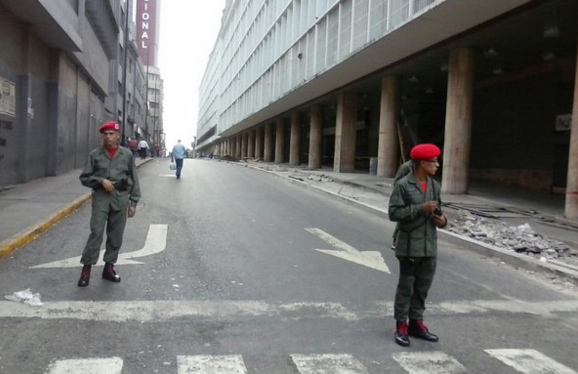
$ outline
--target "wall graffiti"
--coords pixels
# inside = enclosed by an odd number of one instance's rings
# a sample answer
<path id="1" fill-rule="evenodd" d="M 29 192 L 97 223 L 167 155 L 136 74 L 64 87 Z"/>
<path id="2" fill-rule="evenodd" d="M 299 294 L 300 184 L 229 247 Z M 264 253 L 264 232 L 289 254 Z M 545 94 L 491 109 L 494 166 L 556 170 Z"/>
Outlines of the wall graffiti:
<path id="1" fill-rule="evenodd" d="M 8 141 L 5 137 L 0 137 L 0 163 L 5 157 L 5 156 L 4 152 L 6 147 L 7 147 Z M 13 130 L 13 122 L 10 121 L 0 120 L 0 130 L 4 130 L 11 131 Z"/>

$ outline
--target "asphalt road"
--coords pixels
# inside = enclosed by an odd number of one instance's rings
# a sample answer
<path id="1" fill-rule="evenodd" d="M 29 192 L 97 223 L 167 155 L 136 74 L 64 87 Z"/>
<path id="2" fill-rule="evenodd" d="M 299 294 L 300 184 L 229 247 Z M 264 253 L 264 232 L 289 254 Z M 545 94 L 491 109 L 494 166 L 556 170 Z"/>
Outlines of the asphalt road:
<path id="1" fill-rule="evenodd" d="M 125 374 L 158 373 L 174 374 L 197 373 L 301 374 L 341 373 L 430 373 L 577 374 L 578 294 L 527 272 L 440 241 L 437 273 L 428 301 L 427 324 L 441 339 L 437 344 L 413 340 L 410 348 L 401 348 L 393 342 L 392 304 L 397 278 L 397 261 L 389 248 L 394 224 L 322 194 L 296 186 L 274 176 L 248 168 L 206 160 L 186 160 L 181 180 L 175 180 L 165 158 L 139 168 L 143 200 L 126 230 L 122 257 L 117 267 L 123 281 L 116 285 L 100 279 L 101 267 L 95 267 L 89 288 L 75 286 L 80 272 L 78 258 L 87 239 L 90 208 L 88 204 L 0 264 L 0 292 L 4 295 L 27 289 L 40 294 L 41 307 L 0 300 L 0 374 L 120 373 Z"/>

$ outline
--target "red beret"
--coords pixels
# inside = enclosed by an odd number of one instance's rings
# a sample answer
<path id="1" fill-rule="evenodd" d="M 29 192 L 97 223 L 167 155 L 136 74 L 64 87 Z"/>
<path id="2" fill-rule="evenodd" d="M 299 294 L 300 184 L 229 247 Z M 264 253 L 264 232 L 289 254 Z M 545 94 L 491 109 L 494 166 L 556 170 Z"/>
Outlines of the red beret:
<path id="1" fill-rule="evenodd" d="M 441 150 L 437 146 L 433 144 L 421 144 L 414 146 L 411 150 L 410 154 L 410 158 L 414 160 L 427 160 L 432 159 L 437 157 L 441 155 Z"/>
<path id="2" fill-rule="evenodd" d="M 110 121 L 112 122 L 108 122 L 101 125 L 99 129 L 100 133 L 102 133 L 105 131 L 120 131 L 120 126 L 118 122 L 116 121 Z"/>

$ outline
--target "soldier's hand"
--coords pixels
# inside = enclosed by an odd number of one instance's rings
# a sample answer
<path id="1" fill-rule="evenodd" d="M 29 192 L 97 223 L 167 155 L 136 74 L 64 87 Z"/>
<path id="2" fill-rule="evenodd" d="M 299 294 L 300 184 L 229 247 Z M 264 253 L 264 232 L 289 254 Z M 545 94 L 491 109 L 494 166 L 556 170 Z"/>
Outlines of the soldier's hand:
<path id="1" fill-rule="evenodd" d="M 435 201 L 428 201 L 423 204 L 423 208 L 424 212 L 428 215 L 433 213 L 433 212 L 437 207 L 437 202 Z"/>
<path id="2" fill-rule="evenodd" d="M 102 185 L 106 192 L 110 194 L 111 193 L 115 190 L 114 186 L 112 182 L 106 179 L 105 178 L 102 182 Z"/>
<path id="3" fill-rule="evenodd" d="M 136 207 L 132 207 L 132 206 L 128 208 L 128 217 L 131 218 L 136 214 Z"/>
<path id="4" fill-rule="evenodd" d="M 433 215 L 433 222 L 436 227 L 440 228 L 445 226 L 447 222 L 447 220 L 443 215 L 437 216 L 439 215 Z"/>

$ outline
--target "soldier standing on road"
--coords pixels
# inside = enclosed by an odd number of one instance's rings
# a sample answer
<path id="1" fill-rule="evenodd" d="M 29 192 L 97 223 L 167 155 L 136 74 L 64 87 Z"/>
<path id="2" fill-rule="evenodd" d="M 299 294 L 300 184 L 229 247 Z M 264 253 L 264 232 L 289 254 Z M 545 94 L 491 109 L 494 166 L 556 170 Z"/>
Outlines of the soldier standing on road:
<path id="1" fill-rule="evenodd" d="M 120 137 L 118 121 L 104 123 L 99 130 L 103 137 L 103 146 L 95 149 L 89 154 L 87 162 L 80 176 L 80 180 L 83 185 L 93 189 L 92 200 L 92 214 L 90 224 L 91 232 L 83 252 L 80 262 L 84 265 L 77 286 L 84 287 L 89 285 L 91 266 L 97 263 L 102 242 L 105 226 L 107 235 L 106 244 L 106 250 L 103 258 L 105 263 L 102 278 L 114 282 L 120 282 L 120 276 L 116 273 L 114 268 L 122 243 L 127 217 L 133 217 L 136 213 L 136 207 L 140 197 L 140 190 L 137 174 L 135 170 L 133 156 L 130 150 L 118 145 Z"/>
<path id="2" fill-rule="evenodd" d="M 398 222 L 399 231 L 395 253 L 400 265 L 399 276 L 394 305 L 394 317 L 396 321 L 395 342 L 401 346 L 408 347 L 410 343 L 408 335 L 436 343 L 439 337 L 429 332 L 423 321 L 423 314 L 425 310 L 425 301 L 435 275 L 437 251 L 437 228 L 442 228 L 448 223 L 441 211 L 440 186 L 433 178 L 439 166 L 438 158 L 441 154 L 440 148 L 432 144 L 421 144 L 414 147 L 410 154 L 414 167 L 414 171 L 397 182 L 394 187 L 389 204 L 389 216 L 391 221 Z"/>

